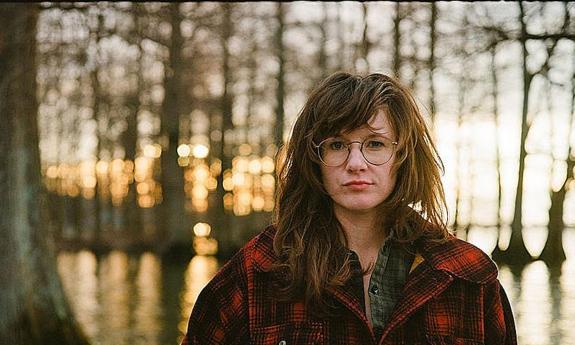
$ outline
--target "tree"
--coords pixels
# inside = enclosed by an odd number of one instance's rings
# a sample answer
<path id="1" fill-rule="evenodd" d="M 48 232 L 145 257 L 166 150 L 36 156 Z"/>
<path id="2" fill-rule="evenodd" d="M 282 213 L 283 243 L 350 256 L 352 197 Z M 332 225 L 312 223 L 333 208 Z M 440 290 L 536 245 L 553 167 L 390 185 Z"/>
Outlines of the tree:
<path id="1" fill-rule="evenodd" d="M 96 163 L 100 161 L 104 135 L 100 130 L 101 118 L 104 112 L 101 110 L 104 102 L 104 97 L 99 78 L 100 74 L 100 64 L 96 63 L 90 73 L 90 77 L 92 90 L 92 102 L 93 118 L 96 124 L 96 129 L 97 145 L 95 151 L 95 155 Z M 102 193 L 103 189 L 101 184 L 98 179 L 98 170 L 97 165 L 94 165 L 96 179 L 96 183 L 94 189 L 94 224 L 95 240 L 98 245 L 102 240 L 102 226 L 101 217 L 103 209 Z M 95 49 L 95 60 L 98 61 L 101 55 L 101 44 L 104 21 L 104 16 L 98 4 L 96 14 L 96 27 L 90 29 L 90 39 Z"/>
<path id="2" fill-rule="evenodd" d="M 518 178 L 516 192 L 514 216 L 511 226 L 512 232 L 508 248 L 502 254 L 502 259 L 510 263 L 523 264 L 533 260 L 524 243 L 522 233 L 522 214 L 525 161 L 527 154 L 525 145 L 531 122 L 528 121 L 529 105 L 529 95 L 532 82 L 535 76 L 543 73 L 548 70 L 549 64 L 559 39 L 573 37 L 566 34 L 557 34 L 535 35 L 529 34 L 527 30 L 527 19 L 523 2 L 519 2 L 519 19 L 521 26 L 521 31 L 519 39 L 521 43 L 522 49 L 523 89 L 523 96 L 520 149 Z M 547 40 L 551 43 L 547 46 L 547 57 L 538 70 L 534 72 L 529 71 L 527 61 L 528 55 L 527 44 L 528 40 Z M 570 17 L 566 14 L 563 24 L 563 30 L 567 29 Z"/>
<path id="3" fill-rule="evenodd" d="M 139 53 L 134 73 L 136 80 L 136 89 L 132 91 L 127 101 L 130 111 L 126 118 L 126 129 L 123 135 L 123 145 L 125 149 L 125 159 L 133 163 L 136 161 L 138 133 L 137 127 L 138 119 L 138 113 L 141 107 L 140 96 L 141 89 L 143 88 L 142 67 L 143 53 L 140 17 L 143 9 L 140 3 L 133 3 L 133 7 L 132 17 L 134 22 L 133 29 L 130 33 L 133 40 L 132 44 L 136 47 Z M 128 193 L 124 202 L 124 215 L 126 230 L 130 235 L 135 236 L 141 232 L 142 223 L 140 217 L 140 210 L 137 199 L 136 180 L 129 184 Z M 135 163 L 132 170 L 135 172 Z"/>
<path id="4" fill-rule="evenodd" d="M 463 203 L 463 185 L 467 186 L 471 190 L 473 185 L 471 172 L 467 169 L 472 163 L 470 152 L 471 148 L 470 138 L 463 133 L 463 128 L 468 125 L 468 118 L 467 114 L 471 112 L 471 107 L 468 100 L 472 87 L 472 78 L 467 72 L 472 62 L 471 57 L 471 48 L 468 46 L 469 42 L 470 33 L 468 29 L 468 18 L 465 14 L 462 20 L 462 28 L 460 35 L 459 44 L 456 49 L 456 53 L 461 59 L 461 70 L 457 72 L 456 76 L 457 84 L 456 92 L 457 96 L 456 127 L 457 139 L 455 147 L 456 155 L 456 188 L 454 218 L 453 228 L 455 232 L 461 233 L 463 238 L 468 232 L 471 220 L 472 208 L 472 195 L 467 199 L 468 218 L 466 222 L 460 222 L 460 216 Z M 468 172 L 469 176 L 462 177 L 464 172 Z"/>
<path id="5" fill-rule="evenodd" d="M 400 79 L 401 59 L 401 23 L 403 16 L 401 9 L 401 5 L 398 1 L 395 5 L 394 28 L 393 35 L 394 41 L 393 39 L 394 44 L 393 53 L 394 51 L 393 60 L 393 71 L 396 78 Z"/>
<path id="6" fill-rule="evenodd" d="M 370 71 L 370 67 L 368 57 L 372 44 L 369 39 L 368 34 L 369 27 L 368 24 L 368 16 L 369 12 L 367 3 L 362 3 L 362 20 L 363 18 L 361 40 L 358 44 L 358 48 L 355 55 L 358 55 L 355 60 L 355 68 L 359 70 L 360 73 L 365 73 Z"/>
<path id="7" fill-rule="evenodd" d="M 216 202 L 212 211 L 213 222 L 216 230 L 215 234 L 220 246 L 219 252 L 225 256 L 231 255 L 231 249 L 225 235 L 224 231 L 229 229 L 229 215 L 225 209 L 224 199 L 226 195 L 226 191 L 224 188 L 224 178 L 227 173 L 231 173 L 232 167 L 232 160 L 229 148 L 231 148 L 232 143 L 228 135 L 232 132 L 233 126 L 232 117 L 233 105 L 232 82 L 232 72 L 230 62 L 231 54 L 229 50 L 229 42 L 233 34 L 234 26 L 232 20 L 233 4 L 225 3 L 221 5 L 223 9 L 220 36 L 220 43 L 222 51 L 222 64 L 223 90 L 220 101 L 221 111 L 221 116 L 220 131 L 221 135 L 219 155 L 221 162 L 221 169 L 217 179 Z"/>
<path id="8" fill-rule="evenodd" d="M 516 190 L 515 204 L 514 214 L 511 226 L 512 232 L 508 248 L 502 254 L 505 261 L 518 264 L 524 264 L 532 260 L 530 253 L 527 250 L 524 243 L 522 233 L 522 215 L 525 161 L 527 154 L 525 145 L 529 128 L 528 118 L 529 94 L 531 84 L 534 75 L 528 71 L 527 62 L 528 55 L 527 44 L 527 27 L 523 2 L 518 3 L 520 11 L 519 18 L 521 26 L 521 34 L 520 39 L 522 47 L 523 90 L 523 98 L 520 141 L 520 150 L 518 176 Z"/>
<path id="9" fill-rule="evenodd" d="M 161 207 L 161 217 L 159 217 L 158 228 L 160 240 L 167 241 L 166 245 L 170 245 L 170 235 L 183 232 L 188 230 L 189 222 L 185 209 L 184 179 L 182 170 L 178 164 L 178 156 L 177 149 L 179 144 L 180 120 L 183 98 L 183 86 L 181 81 L 183 66 L 182 53 L 183 39 L 181 33 L 181 27 L 182 17 L 179 3 L 170 3 L 168 7 L 168 16 L 171 29 L 171 35 L 168 45 L 169 57 L 165 64 L 164 89 L 164 99 L 162 104 L 161 129 L 161 135 L 164 139 L 166 146 L 161 156 L 161 175 L 163 199 Z"/>
<path id="10" fill-rule="evenodd" d="M 5 4 L 0 7 L 0 21 L 4 24 L 0 35 L 0 211 L 3 215 L 0 220 L 0 232 L 2 236 L 0 243 L 0 310 L 0 344 L 87 344 L 87 340 L 77 325 L 66 299 L 57 271 L 52 241 L 46 227 L 45 196 L 41 183 L 36 91 L 36 26 L 38 14 L 37 5 Z"/>
<path id="11" fill-rule="evenodd" d="M 284 4 L 278 2 L 276 6 L 276 17 L 277 25 L 274 39 L 276 56 L 278 61 L 278 70 L 276 78 L 277 83 L 276 96 L 276 107 L 275 112 L 276 120 L 275 124 L 274 141 L 278 149 L 283 145 L 284 127 L 284 122 L 285 112 L 284 108 L 285 90 L 285 47 L 283 41 L 283 36 L 285 29 L 285 21 Z"/>
<path id="12" fill-rule="evenodd" d="M 570 185 L 574 179 L 575 157 L 575 149 L 569 140 L 573 134 L 573 124 L 575 109 L 575 73 L 574 71 L 571 80 L 571 91 L 572 95 L 571 99 L 570 110 L 567 124 L 569 128 L 567 139 L 569 144 L 565 167 L 565 177 L 559 189 L 550 191 L 551 203 L 549 211 L 548 237 L 539 258 L 552 266 L 558 266 L 566 260 L 566 255 L 563 246 L 563 231 L 565 227 L 563 219 L 565 198 Z M 570 22 L 569 10 L 566 3 L 564 6 L 564 16 L 562 32 L 565 32 Z"/>
<path id="13" fill-rule="evenodd" d="M 318 56 L 318 62 L 317 64 L 321 74 L 319 79 L 323 79 L 328 76 L 329 72 L 328 63 L 327 46 L 328 36 L 327 32 L 329 27 L 328 12 L 328 6 L 326 3 L 322 3 L 322 19 L 318 28 L 320 32 L 320 37 Z"/>
<path id="14" fill-rule="evenodd" d="M 338 51 L 336 61 L 336 65 L 335 70 L 339 71 L 344 69 L 347 65 L 347 53 L 346 55 L 347 49 L 345 35 L 345 23 L 342 18 L 342 13 L 343 11 L 342 6 L 345 5 L 341 2 L 337 4 L 336 31 L 336 37 L 338 44 Z"/>
<path id="15" fill-rule="evenodd" d="M 502 191 L 503 189 L 501 175 L 501 156 L 499 140 L 499 125 L 500 121 L 499 100 L 499 94 L 496 59 L 497 51 L 497 44 L 494 39 L 490 47 L 490 52 L 491 58 L 490 63 L 491 77 L 490 84 L 491 84 L 493 111 L 493 119 L 495 126 L 495 142 L 496 168 L 497 190 L 498 201 L 497 204 L 497 238 L 495 247 L 492 255 L 496 258 L 500 253 L 499 242 L 501 231 L 501 212 L 503 200 L 502 197 Z"/>
<path id="16" fill-rule="evenodd" d="M 573 171 L 575 167 L 575 148 L 570 144 L 565 167 L 566 173 L 563 182 L 558 190 L 553 190 L 550 192 L 551 204 L 549 211 L 548 237 L 539 258 L 540 259 L 551 265 L 559 265 L 566 260 L 566 255 L 563 246 L 563 231 L 565 227 L 563 217 L 565 200 L 568 189 L 574 178 Z M 571 102 L 570 124 L 572 122 L 575 102 L 573 98 L 575 98 L 575 92 Z M 571 137 L 574 126 L 570 125 L 569 137 Z"/>
<path id="17" fill-rule="evenodd" d="M 435 2 L 431 2 L 430 7 L 430 21 L 429 25 L 430 29 L 429 36 L 429 46 L 430 52 L 428 62 L 429 92 L 430 90 L 429 101 L 430 122 L 433 132 L 435 124 L 436 102 L 437 102 L 436 97 L 434 83 L 435 72 L 436 66 L 436 61 L 435 50 L 437 38 L 436 26 L 438 14 L 437 13 L 437 5 Z"/>

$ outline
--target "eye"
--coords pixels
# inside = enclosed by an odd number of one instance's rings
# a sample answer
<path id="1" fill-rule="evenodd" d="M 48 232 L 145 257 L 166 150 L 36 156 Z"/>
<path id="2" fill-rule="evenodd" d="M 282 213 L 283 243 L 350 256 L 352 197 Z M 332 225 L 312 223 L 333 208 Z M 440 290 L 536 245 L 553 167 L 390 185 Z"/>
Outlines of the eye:
<path id="1" fill-rule="evenodd" d="M 328 144 L 328 148 L 335 151 L 344 149 L 345 147 L 345 145 L 343 141 L 339 140 L 333 140 L 335 141 L 330 141 Z"/>
<path id="2" fill-rule="evenodd" d="M 372 149 L 381 149 L 387 147 L 387 143 L 384 140 L 380 139 L 371 139 L 365 144 L 367 144 L 366 147 Z"/>

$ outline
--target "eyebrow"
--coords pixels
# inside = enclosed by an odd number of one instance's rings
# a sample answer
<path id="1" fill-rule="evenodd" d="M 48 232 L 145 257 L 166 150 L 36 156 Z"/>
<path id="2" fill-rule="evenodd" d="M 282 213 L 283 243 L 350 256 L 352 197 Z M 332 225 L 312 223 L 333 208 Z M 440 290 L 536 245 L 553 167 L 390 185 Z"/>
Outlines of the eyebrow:
<path id="1" fill-rule="evenodd" d="M 389 135 L 383 135 L 385 134 L 389 134 L 390 132 L 388 131 L 383 133 L 375 132 L 372 131 L 372 133 L 366 135 L 360 136 L 363 139 L 370 138 L 368 137 L 373 137 L 377 136 L 386 138 L 390 140 L 392 140 Z M 332 137 L 337 138 L 347 139 L 348 138 L 344 138 L 344 134 L 339 134 Z"/>

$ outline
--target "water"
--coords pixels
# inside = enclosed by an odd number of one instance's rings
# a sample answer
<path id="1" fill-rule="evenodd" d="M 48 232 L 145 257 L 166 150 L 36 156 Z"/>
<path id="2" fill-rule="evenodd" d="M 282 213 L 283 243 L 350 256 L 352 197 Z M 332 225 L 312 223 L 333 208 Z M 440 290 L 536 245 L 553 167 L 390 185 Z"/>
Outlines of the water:
<path id="1" fill-rule="evenodd" d="M 63 252 L 58 255 L 58 266 L 66 291 L 79 322 L 94 345 L 126 345 L 130 344 L 149 345 L 179 344 L 185 331 L 189 314 L 200 291 L 221 265 L 214 257 L 196 256 L 188 263 L 164 263 L 154 254 L 129 255 L 123 252 L 115 251 L 99 257 L 87 250 L 75 253 Z M 519 344 L 530 345 L 546 345 L 575 344 L 575 254 L 575 230 L 567 230 L 564 235 L 565 248 L 568 258 L 561 268 L 553 271 L 540 261 L 533 262 L 519 271 L 504 266 L 500 266 L 500 279 L 511 301 L 516 318 Z M 493 233 L 488 230 L 475 229 L 469 233 L 468 240 L 486 251 L 490 251 L 494 245 Z M 524 232 L 527 247 L 534 254 L 540 251 L 545 239 L 540 229 L 535 228 Z"/>

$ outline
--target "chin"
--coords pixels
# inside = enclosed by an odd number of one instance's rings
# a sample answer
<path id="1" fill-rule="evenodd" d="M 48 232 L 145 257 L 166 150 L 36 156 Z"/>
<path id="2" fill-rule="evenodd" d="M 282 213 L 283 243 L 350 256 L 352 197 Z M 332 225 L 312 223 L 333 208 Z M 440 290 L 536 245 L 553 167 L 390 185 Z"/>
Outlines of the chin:
<path id="1" fill-rule="evenodd" d="M 377 207 L 381 202 L 379 202 L 371 200 L 356 200 L 350 199 L 352 200 L 346 200 L 346 202 L 340 203 L 338 203 L 340 206 L 349 210 L 360 212 L 365 211 L 369 211 Z"/>

